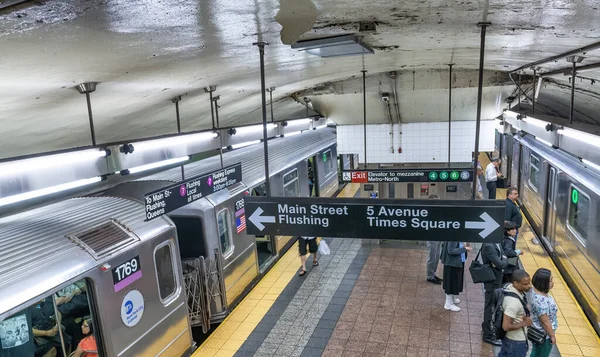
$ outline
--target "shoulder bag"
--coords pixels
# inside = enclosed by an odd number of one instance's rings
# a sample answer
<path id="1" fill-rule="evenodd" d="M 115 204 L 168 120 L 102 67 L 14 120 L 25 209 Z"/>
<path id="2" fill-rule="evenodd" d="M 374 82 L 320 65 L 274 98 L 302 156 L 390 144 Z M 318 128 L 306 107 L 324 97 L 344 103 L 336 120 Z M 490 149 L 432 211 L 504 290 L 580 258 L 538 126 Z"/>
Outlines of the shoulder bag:
<path id="1" fill-rule="evenodd" d="M 481 249 L 480 249 L 475 259 L 471 263 L 469 269 L 470 274 L 474 283 L 487 283 L 492 282 L 496 280 L 496 275 L 493 269 L 490 264 L 483 264 L 479 261 L 479 257 L 481 253 Z"/>
<path id="2" fill-rule="evenodd" d="M 540 330 L 533 326 L 527 326 L 526 338 L 530 341 L 535 345 L 540 346 L 544 343 L 547 337 L 545 330 Z M 526 316 L 530 316 L 530 312 L 525 302 L 519 297 L 515 294 L 512 294 L 519 300 L 523 306 Z"/>

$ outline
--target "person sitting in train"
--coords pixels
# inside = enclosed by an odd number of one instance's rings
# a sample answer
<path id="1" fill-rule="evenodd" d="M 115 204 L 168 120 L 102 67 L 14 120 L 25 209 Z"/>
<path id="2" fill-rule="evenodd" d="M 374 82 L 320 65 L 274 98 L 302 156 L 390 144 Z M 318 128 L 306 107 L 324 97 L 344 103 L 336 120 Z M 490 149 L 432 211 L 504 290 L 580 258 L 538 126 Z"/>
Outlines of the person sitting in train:
<path id="1" fill-rule="evenodd" d="M 317 266 L 319 265 L 317 256 L 318 246 L 316 239 L 316 237 L 307 237 L 299 236 L 298 238 L 299 252 L 302 266 L 300 271 L 299 276 L 304 276 L 307 272 L 306 266 L 307 254 L 307 246 L 310 253 L 314 254 L 313 266 Z"/>
<path id="2" fill-rule="evenodd" d="M 41 301 L 31 310 L 32 318 L 33 332 L 35 337 L 36 351 L 36 357 L 41 356 L 45 357 L 47 352 L 53 347 L 55 347 L 57 351 L 56 357 L 65 357 L 62 352 L 62 346 L 61 337 L 58 329 L 61 328 L 62 332 L 62 339 L 67 347 L 71 342 L 71 336 L 67 334 L 63 325 L 57 324 L 57 321 L 62 321 L 62 316 L 59 311 L 56 316 L 51 296 Z M 36 330 L 42 332 L 36 334 Z"/>
<path id="3" fill-rule="evenodd" d="M 79 343 L 75 351 L 71 355 L 70 357 L 98 357 L 97 349 L 97 345 L 95 337 L 93 333 L 93 325 L 91 319 L 86 319 L 81 326 L 82 334 L 85 336 Z"/>
<path id="4" fill-rule="evenodd" d="M 514 222 L 516 226 L 516 231 L 514 238 L 516 243 L 519 228 L 522 226 L 522 217 L 521 212 L 519 208 L 516 204 L 516 202 L 519 196 L 518 189 L 511 187 L 507 189 L 506 207 L 505 210 L 505 215 L 504 220 L 507 221 Z"/>
<path id="5" fill-rule="evenodd" d="M 516 227 L 515 223 L 510 221 L 504 223 L 504 238 L 502 247 L 505 255 L 508 259 L 507 260 L 507 265 L 503 272 L 503 276 L 502 285 L 512 282 L 512 274 L 518 267 L 518 256 L 523 254 L 523 252 L 516 248 Z"/>
<path id="6" fill-rule="evenodd" d="M 87 297 L 85 281 L 81 281 L 70 285 L 62 289 L 56 293 L 56 303 L 59 310 L 65 319 L 71 317 L 82 317 L 90 314 Z"/>

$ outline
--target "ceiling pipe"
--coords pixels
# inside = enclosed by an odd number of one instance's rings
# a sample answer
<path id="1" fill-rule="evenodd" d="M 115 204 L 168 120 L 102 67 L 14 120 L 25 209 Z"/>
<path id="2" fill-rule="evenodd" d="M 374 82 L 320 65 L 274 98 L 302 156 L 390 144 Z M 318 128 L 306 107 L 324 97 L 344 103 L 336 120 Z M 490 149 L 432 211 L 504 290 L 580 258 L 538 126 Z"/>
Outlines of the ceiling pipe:
<path id="1" fill-rule="evenodd" d="M 393 130 L 394 132 L 393 124 L 394 126 L 393 116 L 391 111 L 389 93 L 382 93 L 381 98 L 384 103 L 386 107 L 390 124 L 391 145 L 391 153 L 394 153 L 394 142 L 393 137 L 394 139 Z"/>
<path id="2" fill-rule="evenodd" d="M 600 48 L 600 42 L 596 42 L 590 45 L 577 49 L 573 50 L 557 55 L 533 62 L 527 64 L 509 72 L 511 74 L 519 71 L 528 69 L 532 67 L 540 65 L 552 61 L 561 60 L 566 57 L 572 55 L 576 55 Z"/>
<path id="3" fill-rule="evenodd" d="M 562 74 L 563 75 L 571 75 L 572 73 L 572 67 L 570 66 L 565 68 L 552 71 L 543 73 L 540 76 L 544 77 Z M 600 62 L 598 63 L 593 63 L 588 65 L 577 67 L 577 72 L 579 73 L 584 71 L 596 69 L 600 68 Z"/>

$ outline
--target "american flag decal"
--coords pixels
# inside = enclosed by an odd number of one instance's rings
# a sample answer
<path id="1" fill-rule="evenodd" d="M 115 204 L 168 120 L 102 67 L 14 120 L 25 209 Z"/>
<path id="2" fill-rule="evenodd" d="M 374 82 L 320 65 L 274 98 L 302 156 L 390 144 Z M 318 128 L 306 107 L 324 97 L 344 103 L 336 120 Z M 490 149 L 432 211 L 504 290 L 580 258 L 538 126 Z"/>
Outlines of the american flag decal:
<path id="1" fill-rule="evenodd" d="M 245 230 L 246 228 L 246 221 L 245 214 L 242 214 L 242 215 L 236 218 L 236 222 L 237 232 L 238 234 Z"/>

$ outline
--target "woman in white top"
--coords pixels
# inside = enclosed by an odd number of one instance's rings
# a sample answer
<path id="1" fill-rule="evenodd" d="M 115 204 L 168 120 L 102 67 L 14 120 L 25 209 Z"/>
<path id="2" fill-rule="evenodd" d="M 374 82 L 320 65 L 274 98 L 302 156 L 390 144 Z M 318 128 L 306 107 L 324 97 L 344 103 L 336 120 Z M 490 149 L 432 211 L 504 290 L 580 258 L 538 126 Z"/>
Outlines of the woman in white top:
<path id="1" fill-rule="evenodd" d="M 532 279 L 532 284 L 534 288 L 532 295 L 531 308 L 531 315 L 533 324 L 538 330 L 546 332 L 547 336 L 545 341 L 541 346 L 533 345 L 532 351 L 530 357 L 548 357 L 552 349 L 552 345 L 556 345 L 556 338 L 555 333 L 558 327 L 557 312 L 558 309 L 555 301 L 549 292 L 554 286 L 552 274 L 548 269 L 542 268 L 537 270 Z"/>

